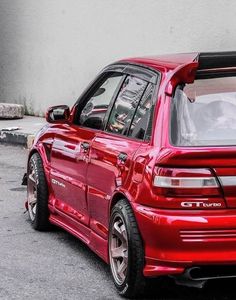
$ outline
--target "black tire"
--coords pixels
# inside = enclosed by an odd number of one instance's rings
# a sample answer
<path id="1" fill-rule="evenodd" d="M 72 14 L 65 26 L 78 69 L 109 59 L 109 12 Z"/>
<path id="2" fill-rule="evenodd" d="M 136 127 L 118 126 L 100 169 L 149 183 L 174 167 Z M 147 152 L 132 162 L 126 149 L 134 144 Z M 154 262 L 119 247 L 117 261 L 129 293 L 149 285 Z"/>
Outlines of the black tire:
<path id="1" fill-rule="evenodd" d="M 142 240 L 138 229 L 134 214 L 130 205 L 126 199 L 122 199 L 117 203 L 114 206 L 111 213 L 109 229 L 109 252 L 110 266 L 113 279 L 115 285 L 119 294 L 124 297 L 132 298 L 137 297 L 143 295 L 145 289 L 146 281 L 143 275 L 144 261 L 144 252 Z M 120 282 L 114 266 L 117 263 L 113 263 L 114 259 L 112 256 L 112 247 L 114 239 L 114 235 L 113 228 L 116 221 L 120 217 L 123 221 L 124 225 L 126 229 L 127 235 L 126 233 L 128 243 L 127 244 L 128 254 L 126 274 L 123 279 L 125 281 Z"/>
<path id="2" fill-rule="evenodd" d="M 38 153 L 34 153 L 29 160 L 27 178 L 27 196 L 29 216 L 31 223 L 32 227 L 36 230 L 43 231 L 49 230 L 51 226 L 50 225 L 49 220 L 48 197 L 48 187 L 44 172 L 43 165 L 40 155 Z M 32 206 L 30 203 L 30 193 L 32 190 L 32 184 L 36 185 L 35 186 L 34 194 L 36 201 L 36 206 L 34 209 L 34 215 L 33 213 Z M 29 178 L 33 171 L 34 174 L 35 183 L 32 183 Z"/>

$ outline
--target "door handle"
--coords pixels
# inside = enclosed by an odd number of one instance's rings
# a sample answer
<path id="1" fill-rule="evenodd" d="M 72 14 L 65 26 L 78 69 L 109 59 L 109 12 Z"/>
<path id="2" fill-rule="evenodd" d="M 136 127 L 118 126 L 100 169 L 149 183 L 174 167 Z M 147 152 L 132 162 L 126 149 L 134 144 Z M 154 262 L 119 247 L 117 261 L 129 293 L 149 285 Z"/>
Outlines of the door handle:
<path id="1" fill-rule="evenodd" d="M 118 162 L 121 162 L 119 163 L 124 164 L 126 162 L 128 155 L 126 153 L 122 152 L 118 154 Z"/>
<path id="2" fill-rule="evenodd" d="M 90 144 L 87 142 L 83 142 L 81 143 L 81 147 L 83 151 L 84 152 L 88 152 L 89 148 L 90 148 Z"/>
<path id="3" fill-rule="evenodd" d="M 126 166 L 125 167 L 128 156 L 126 153 L 122 152 L 120 152 L 117 157 L 117 164 L 118 174 L 116 178 L 116 185 L 119 186 L 122 184 L 122 174 L 125 170 Z"/>

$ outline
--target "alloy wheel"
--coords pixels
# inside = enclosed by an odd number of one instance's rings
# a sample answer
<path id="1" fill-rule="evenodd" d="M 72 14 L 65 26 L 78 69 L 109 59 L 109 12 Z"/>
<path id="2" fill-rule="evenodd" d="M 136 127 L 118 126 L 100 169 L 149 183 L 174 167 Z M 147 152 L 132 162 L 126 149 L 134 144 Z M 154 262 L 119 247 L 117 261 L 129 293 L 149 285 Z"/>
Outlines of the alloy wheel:
<path id="1" fill-rule="evenodd" d="M 28 177 L 27 194 L 28 208 L 29 214 L 31 221 L 33 221 L 35 220 L 37 204 L 37 186 L 35 170 L 33 166 L 34 165 L 31 165 Z"/>
<path id="2" fill-rule="evenodd" d="M 126 227 L 125 223 L 123 219 L 120 214 L 116 213 L 113 217 L 113 218 L 110 235 L 109 244 L 109 255 L 112 273 L 114 278 L 118 285 L 122 285 L 126 279 L 128 267 L 128 239 Z"/>

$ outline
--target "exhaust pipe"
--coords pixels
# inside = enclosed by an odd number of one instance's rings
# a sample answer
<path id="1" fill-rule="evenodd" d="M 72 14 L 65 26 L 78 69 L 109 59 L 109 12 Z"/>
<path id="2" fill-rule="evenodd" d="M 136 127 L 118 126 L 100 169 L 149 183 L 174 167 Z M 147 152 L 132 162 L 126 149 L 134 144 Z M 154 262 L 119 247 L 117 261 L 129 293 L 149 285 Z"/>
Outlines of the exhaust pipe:
<path id="1" fill-rule="evenodd" d="M 191 287 L 203 288 L 205 284 L 208 280 L 217 279 L 232 278 L 236 278 L 236 265 L 231 265 L 233 266 L 197 266 L 186 269 L 184 273 L 182 275 L 174 276 L 173 276 L 175 280 L 176 284 L 183 285 Z"/>

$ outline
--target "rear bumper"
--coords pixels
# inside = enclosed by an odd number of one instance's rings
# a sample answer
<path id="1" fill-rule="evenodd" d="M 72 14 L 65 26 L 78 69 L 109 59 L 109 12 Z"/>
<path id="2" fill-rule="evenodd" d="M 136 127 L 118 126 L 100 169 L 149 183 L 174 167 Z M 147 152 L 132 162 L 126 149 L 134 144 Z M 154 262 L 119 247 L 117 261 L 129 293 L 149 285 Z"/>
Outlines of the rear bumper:
<path id="1" fill-rule="evenodd" d="M 207 265 L 229 265 L 236 264 L 236 210 L 187 211 L 179 210 L 163 210 L 151 208 L 135 204 L 134 209 L 139 228 L 144 242 L 146 264 L 144 268 L 144 276 L 154 276 L 180 274 L 187 268 L 192 266 Z"/>

